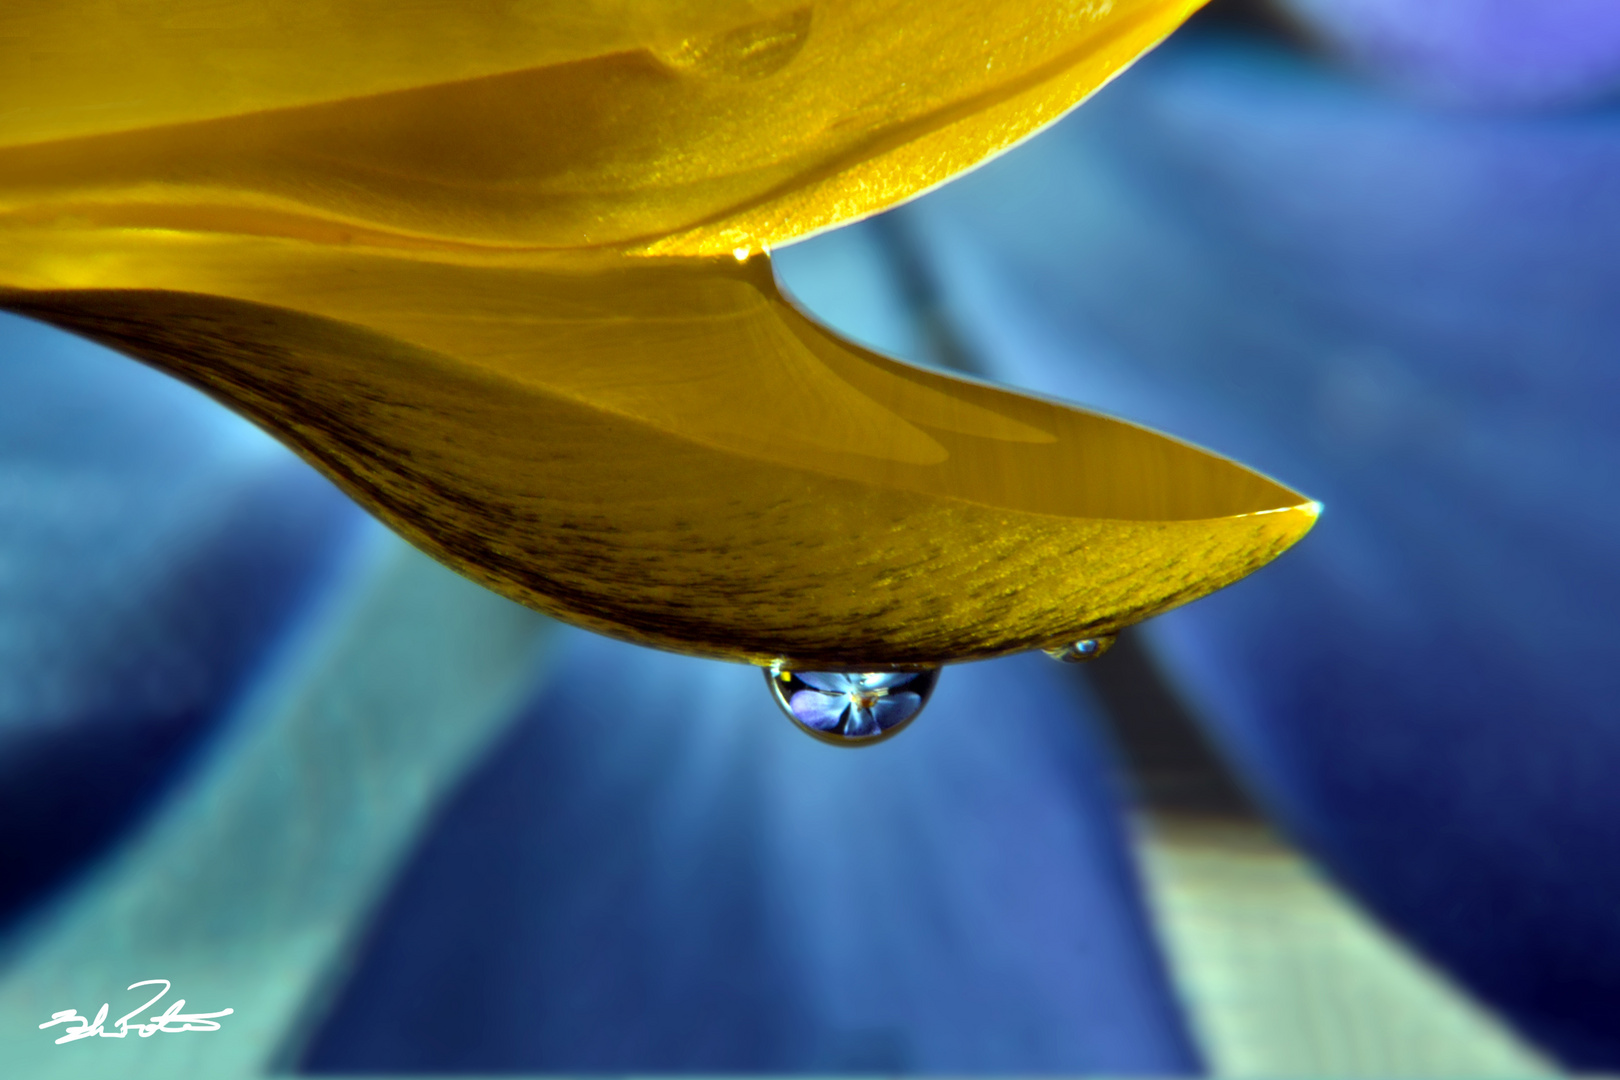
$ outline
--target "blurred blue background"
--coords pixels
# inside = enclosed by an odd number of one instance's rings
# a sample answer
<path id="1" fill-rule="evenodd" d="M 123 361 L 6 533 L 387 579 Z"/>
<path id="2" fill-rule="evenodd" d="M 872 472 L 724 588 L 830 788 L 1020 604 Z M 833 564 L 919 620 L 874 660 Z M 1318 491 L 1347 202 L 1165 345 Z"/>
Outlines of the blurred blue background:
<path id="1" fill-rule="evenodd" d="M 2 1051 L 59 1008 L 90 1011 L 130 980 L 185 971 L 196 996 L 238 1001 L 233 1058 L 112 1043 L 84 1049 L 173 1075 L 230 1072 L 858 1072 L 1265 1073 L 1231 1047 L 1238 982 L 1216 988 L 1198 966 L 1228 925 L 1187 918 L 1176 897 L 1215 896 L 1251 856 L 1201 863 L 1165 840 L 1223 822 L 1307 853 L 1397 953 L 1469 1007 L 1472 1027 L 1402 1034 L 1435 1044 L 1501 1037 L 1508 1069 L 1620 1070 L 1620 569 L 1620 427 L 1620 15 L 1607 3 L 1299 1 L 1217 7 L 1049 132 L 923 200 L 778 254 L 783 284 L 829 324 L 897 356 L 971 371 L 1139 421 L 1249 463 L 1326 503 L 1319 528 L 1272 568 L 1136 631 L 1135 660 L 1091 679 L 1034 656 L 948 670 L 927 716 L 897 741 L 854 754 L 812 743 L 777 716 L 756 671 L 659 654 L 551 626 L 408 554 L 293 456 L 190 390 L 93 345 L 0 315 L 0 1003 Z M 1237 806 L 1157 799 L 1137 737 L 1153 694 L 1195 722 L 1203 772 L 1238 778 Z M 1286 1016 L 1286 993 L 1248 1009 L 1250 1042 L 1312 1041 L 1318 1073 L 1423 1072 L 1408 1058 L 1364 1059 Z M 1236 955 L 1222 979 L 1291 964 L 1297 992 L 1352 961 L 1319 952 Z M 1353 1027 L 1362 1000 L 1311 1021 Z M 1190 894 L 1175 866 L 1219 869 Z"/>

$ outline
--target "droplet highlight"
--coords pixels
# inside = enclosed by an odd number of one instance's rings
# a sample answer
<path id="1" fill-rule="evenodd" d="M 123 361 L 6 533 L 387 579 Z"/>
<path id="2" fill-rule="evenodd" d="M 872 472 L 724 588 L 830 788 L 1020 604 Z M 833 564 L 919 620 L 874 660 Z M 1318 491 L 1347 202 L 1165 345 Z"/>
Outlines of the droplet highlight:
<path id="1" fill-rule="evenodd" d="M 920 713 L 933 694 L 940 673 L 939 669 L 892 672 L 818 672 L 789 670 L 778 664 L 765 671 L 775 701 L 794 724 L 817 740 L 840 746 L 869 746 L 888 739 L 905 728 Z"/>
<path id="2" fill-rule="evenodd" d="M 1093 661 L 1108 651 L 1117 639 L 1117 635 L 1099 635 L 1095 637 L 1081 639 L 1055 648 L 1045 650 L 1048 656 L 1065 663 L 1083 663 Z"/>

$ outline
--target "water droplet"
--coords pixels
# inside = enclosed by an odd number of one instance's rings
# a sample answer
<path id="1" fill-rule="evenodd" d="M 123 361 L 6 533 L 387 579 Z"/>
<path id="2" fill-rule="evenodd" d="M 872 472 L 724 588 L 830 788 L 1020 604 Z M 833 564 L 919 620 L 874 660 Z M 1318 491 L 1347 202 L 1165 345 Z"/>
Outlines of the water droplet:
<path id="1" fill-rule="evenodd" d="M 765 671 L 774 699 L 796 725 L 820 741 L 846 746 L 872 745 L 898 733 L 916 717 L 930 699 L 939 678 L 939 669 L 895 672 L 829 672 L 789 671 L 778 664 Z"/>
<path id="2" fill-rule="evenodd" d="M 1059 647 L 1045 650 L 1048 655 L 1057 660 L 1068 663 L 1079 663 L 1092 661 L 1104 654 L 1115 642 L 1117 635 L 1099 635 L 1095 637 L 1081 639 Z"/>
<path id="3" fill-rule="evenodd" d="M 670 46 L 652 48 L 653 55 L 668 68 L 681 74 L 728 82 L 745 82 L 769 77 L 785 67 L 802 51 L 811 29 L 813 4 L 783 14 L 716 34 L 687 39 Z"/>

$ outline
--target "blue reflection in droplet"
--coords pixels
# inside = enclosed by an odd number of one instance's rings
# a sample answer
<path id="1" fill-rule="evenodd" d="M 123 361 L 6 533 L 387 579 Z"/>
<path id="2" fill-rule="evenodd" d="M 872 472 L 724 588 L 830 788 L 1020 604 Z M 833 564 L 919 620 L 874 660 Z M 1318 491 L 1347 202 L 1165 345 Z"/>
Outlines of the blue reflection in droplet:
<path id="1" fill-rule="evenodd" d="M 919 714 L 931 696 L 939 676 L 939 669 L 902 672 L 793 672 L 776 665 L 765 673 L 774 698 L 791 720 L 809 734 L 822 741 L 840 745 L 871 745 L 898 733 Z"/>
<path id="2" fill-rule="evenodd" d="M 1115 642 L 1117 635 L 1100 635 L 1096 637 L 1082 639 L 1056 648 L 1045 650 L 1048 656 L 1060 661 L 1068 663 L 1088 662 L 1096 659 L 1105 653 Z"/>

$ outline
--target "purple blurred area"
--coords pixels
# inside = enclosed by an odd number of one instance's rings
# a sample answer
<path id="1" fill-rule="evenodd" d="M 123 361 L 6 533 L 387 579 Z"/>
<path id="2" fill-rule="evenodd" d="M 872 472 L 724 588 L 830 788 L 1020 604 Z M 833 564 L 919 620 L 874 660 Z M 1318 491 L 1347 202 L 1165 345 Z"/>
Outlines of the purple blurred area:
<path id="1" fill-rule="evenodd" d="M 1404 89 L 1431 100 L 1463 105 L 1523 107 L 1578 104 L 1611 98 L 1620 92 L 1620 7 L 1611 0 L 1273 0 L 1277 7 L 1292 16 L 1307 32 L 1355 64 Z"/>

